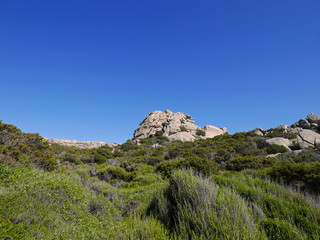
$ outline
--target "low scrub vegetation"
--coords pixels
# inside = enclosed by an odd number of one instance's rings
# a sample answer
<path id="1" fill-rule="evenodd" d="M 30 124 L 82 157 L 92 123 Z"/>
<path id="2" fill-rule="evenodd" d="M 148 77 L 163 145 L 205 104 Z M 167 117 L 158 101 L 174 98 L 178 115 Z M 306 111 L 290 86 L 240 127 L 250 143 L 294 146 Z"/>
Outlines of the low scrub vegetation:
<path id="1" fill-rule="evenodd" d="M 276 144 L 266 147 L 266 140 L 273 136 L 283 136 L 283 131 L 269 130 L 266 137 L 247 132 L 219 136 L 209 139 L 199 139 L 193 142 L 169 141 L 166 137 L 158 136 L 142 139 L 139 146 L 129 141 L 114 148 L 104 147 L 92 149 L 83 149 L 48 144 L 37 134 L 24 133 L 14 126 L 0 123 L 0 239 L 275 239 L 320 239 L 320 149 L 290 152 Z"/>

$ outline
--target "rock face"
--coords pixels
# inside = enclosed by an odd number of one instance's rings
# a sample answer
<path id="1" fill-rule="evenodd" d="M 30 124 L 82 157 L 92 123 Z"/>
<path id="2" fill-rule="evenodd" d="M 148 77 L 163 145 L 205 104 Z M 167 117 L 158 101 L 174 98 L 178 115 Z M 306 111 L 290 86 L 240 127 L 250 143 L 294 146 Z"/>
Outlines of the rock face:
<path id="1" fill-rule="evenodd" d="M 53 143 L 58 144 L 64 146 L 72 147 L 76 147 L 84 149 L 86 148 L 90 149 L 93 148 L 97 148 L 106 145 L 110 147 L 114 147 L 118 145 L 119 144 L 113 143 L 108 143 L 96 141 L 86 141 L 82 142 L 74 140 L 68 140 L 60 139 L 62 140 L 56 139 L 51 139 L 44 137 L 44 140 L 52 144 Z"/>
<path id="2" fill-rule="evenodd" d="M 292 142 L 288 139 L 280 137 L 275 137 L 277 138 L 273 138 L 266 140 L 266 144 L 268 145 L 277 144 L 275 145 L 280 145 L 285 147 L 290 151 L 292 150 L 289 148 L 292 144 Z"/>
<path id="3" fill-rule="evenodd" d="M 297 141 L 298 140 L 299 147 L 302 149 L 315 148 L 320 147 L 320 134 L 314 132 L 314 131 L 306 129 L 305 129 L 298 133 Z"/>
<path id="4" fill-rule="evenodd" d="M 193 141 L 198 138 L 210 138 L 227 133 L 227 128 L 218 128 L 207 124 L 204 128 L 202 128 L 194 124 L 194 120 L 190 116 L 180 112 L 174 113 L 170 110 L 166 110 L 165 112 L 160 111 L 156 111 L 149 113 L 147 117 L 141 122 L 139 127 L 135 130 L 133 139 L 137 140 L 141 138 L 146 138 L 152 136 L 165 136 L 170 140 Z"/>

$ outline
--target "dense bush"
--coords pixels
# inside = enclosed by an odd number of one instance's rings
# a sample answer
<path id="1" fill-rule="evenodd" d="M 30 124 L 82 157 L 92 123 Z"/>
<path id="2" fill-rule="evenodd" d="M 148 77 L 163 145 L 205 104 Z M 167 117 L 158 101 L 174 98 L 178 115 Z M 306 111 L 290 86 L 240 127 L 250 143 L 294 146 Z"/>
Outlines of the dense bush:
<path id="1" fill-rule="evenodd" d="M 196 131 L 196 135 L 201 136 L 205 136 L 206 135 L 205 131 L 201 129 L 197 129 Z"/>
<path id="2" fill-rule="evenodd" d="M 266 148 L 267 153 L 270 154 L 283 153 L 288 151 L 289 150 L 285 147 L 281 145 L 272 144 Z"/>
<path id="3" fill-rule="evenodd" d="M 261 169 L 272 166 L 276 161 L 274 158 L 265 158 L 249 156 L 244 156 L 246 157 L 239 157 L 232 160 L 227 164 L 226 169 L 229 170 L 236 171 L 240 171 L 246 169 Z"/>
<path id="4" fill-rule="evenodd" d="M 215 162 L 204 158 L 186 158 L 188 159 L 183 159 L 165 162 L 162 163 L 157 166 L 156 170 L 160 173 L 165 177 L 170 177 L 173 171 L 174 170 L 178 168 L 191 169 L 192 169 L 207 175 L 217 172 L 217 167 Z"/>
<path id="5" fill-rule="evenodd" d="M 320 193 L 320 162 L 297 162 L 289 161 L 282 161 L 273 166 L 267 173 L 274 179 L 281 180 L 287 183 L 294 183 L 301 182 L 305 187 L 309 188 L 318 193 Z"/>
<path id="6" fill-rule="evenodd" d="M 0 122 L 0 147 L 1 154 L 10 157 L 12 161 L 15 161 L 15 164 L 21 164 L 26 165 L 31 164 L 37 167 L 43 168 L 49 170 L 53 170 L 57 168 L 58 164 L 53 154 L 49 150 L 49 144 L 42 139 L 38 134 L 24 133 L 19 129 L 13 125 L 7 124 Z"/>

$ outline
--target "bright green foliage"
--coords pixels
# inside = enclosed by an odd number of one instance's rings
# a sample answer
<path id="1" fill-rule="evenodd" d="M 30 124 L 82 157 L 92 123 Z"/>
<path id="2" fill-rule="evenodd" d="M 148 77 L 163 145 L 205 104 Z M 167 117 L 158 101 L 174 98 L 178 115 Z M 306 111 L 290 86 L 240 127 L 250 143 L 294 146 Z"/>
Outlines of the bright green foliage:
<path id="1" fill-rule="evenodd" d="M 218 175 L 214 176 L 214 180 L 218 185 L 228 187 L 235 191 L 248 201 L 248 206 L 252 206 L 252 208 L 255 212 L 256 220 L 257 224 L 263 227 L 269 238 L 274 239 L 319 239 L 320 235 L 320 208 L 311 204 L 298 193 L 286 188 L 254 176 L 253 177 L 249 171 L 248 174 L 236 174 Z"/>
<path id="2" fill-rule="evenodd" d="M 264 232 L 259 230 L 259 226 L 255 224 L 253 210 L 247 206 L 245 200 L 240 197 L 240 195 L 228 188 L 217 186 L 213 181 L 203 177 L 195 175 L 192 171 L 176 171 L 171 178 L 169 187 L 163 192 L 158 193 L 154 199 L 149 211 L 155 216 L 159 218 L 170 230 L 175 236 L 183 236 L 184 239 L 266 239 Z"/>

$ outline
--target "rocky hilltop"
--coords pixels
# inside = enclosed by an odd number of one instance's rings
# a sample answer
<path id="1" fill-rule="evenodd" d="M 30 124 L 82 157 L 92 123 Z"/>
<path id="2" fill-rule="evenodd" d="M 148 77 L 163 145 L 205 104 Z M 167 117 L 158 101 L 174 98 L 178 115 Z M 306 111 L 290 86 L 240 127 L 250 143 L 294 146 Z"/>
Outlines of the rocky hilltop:
<path id="1" fill-rule="evenodd" d="M 219 128 L 211 125 L 207 125 L 203 128 L 198 126 L 194 124 L 194 119 L 190 116 L 181 112 L 175 113 L 167 109 L 165 112 L 160 111 L 156 111 L 149 113 L 147 117 L 140 123 L 139 127 L 135 130 L 133 139 L 135 142 L 139 142 L 139 139 L 154 136 L 163 136 L 168 137 L 169 140 L 193 141 L 196 139 L 201 139 L 210 138 L 227 133 L 227 128 Z"/>
<path id="2" fill-rule="evenodd" d="M 114 147 L 118 145 L 119 144 L 113 143 L 108 143 L 100 141 L 82 141 L 84 142 L 74 140 L 56 139 L 51 139 L 44 137 L 44 140 L 52 144 L 58 144 L 63 146 L 74 147 L 82 148 L 83 149 L 88 148 L 88 149 L 101 147 L 106 145 L 110 147 Z"/>

